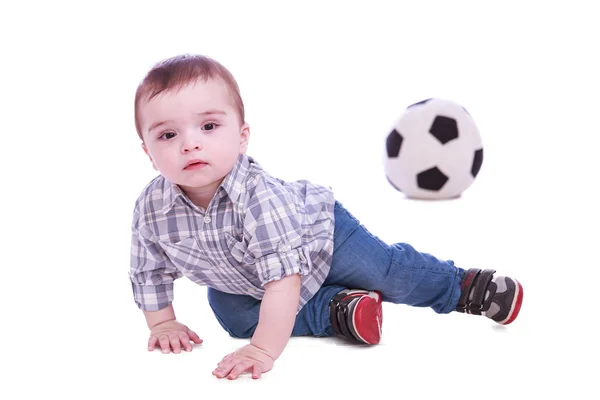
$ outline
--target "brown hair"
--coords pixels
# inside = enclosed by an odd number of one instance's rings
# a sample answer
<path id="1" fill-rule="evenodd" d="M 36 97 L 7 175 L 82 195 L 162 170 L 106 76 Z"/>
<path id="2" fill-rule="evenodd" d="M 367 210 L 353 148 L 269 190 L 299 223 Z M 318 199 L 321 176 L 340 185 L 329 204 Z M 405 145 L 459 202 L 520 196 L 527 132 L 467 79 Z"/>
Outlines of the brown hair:
<path id="1" fill-rule="evenodd" d="M 199 79 L 206 81 L 210 79 L 220 78 L 224 81 L 229 90 L 234 102 L 241 123 L 245 123 L 245 115 L 244 106 L 238 85 L 230 71 L 217 61 L 207 56 L 194 54 L 182 54 L 160 61 L 154 65 L 141 82 L 136 90 L 134 108 L 135 125 L 138 135 L 142 139 L 141 128 L 139 118 L 139 106 L 142 99 L 148 101 L 163 92 L 178 89 Z"/>

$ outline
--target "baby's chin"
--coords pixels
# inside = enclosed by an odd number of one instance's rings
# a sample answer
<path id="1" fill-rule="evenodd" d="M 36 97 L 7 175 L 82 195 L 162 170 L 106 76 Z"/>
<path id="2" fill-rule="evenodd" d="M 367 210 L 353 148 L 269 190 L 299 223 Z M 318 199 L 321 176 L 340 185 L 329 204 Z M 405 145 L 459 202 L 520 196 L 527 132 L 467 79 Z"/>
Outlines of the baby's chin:
<path id="1" fill-rule="evenodd" d="M 173 183 L 175 183 L 183 189 L 187 191 L 203 191 L 211 190 L 215 192 L 224 179 L 224 177 L 214 176 L 212 177 L 197 177 L 177 180 Z"/>

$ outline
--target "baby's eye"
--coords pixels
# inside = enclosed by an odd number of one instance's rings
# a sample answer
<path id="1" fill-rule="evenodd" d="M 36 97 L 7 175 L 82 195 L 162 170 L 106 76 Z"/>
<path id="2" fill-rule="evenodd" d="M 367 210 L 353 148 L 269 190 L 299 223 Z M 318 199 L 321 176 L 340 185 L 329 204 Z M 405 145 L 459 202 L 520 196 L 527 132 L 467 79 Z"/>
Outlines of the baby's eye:
<path id="1" fill-rule="evenodd" d="M 172 132 L 167 132 L 163 134 L 158 138 L 169 140 L 176 136 L 176 133 Z"/>
<path id="2" fill-rule="evenodd" d="M 215 123 L 206 123 L 208 124 L 204 124 L 202 128 L 204 130 L 210 131 L 216 129 L 216 127 L 219 125 Z"/>

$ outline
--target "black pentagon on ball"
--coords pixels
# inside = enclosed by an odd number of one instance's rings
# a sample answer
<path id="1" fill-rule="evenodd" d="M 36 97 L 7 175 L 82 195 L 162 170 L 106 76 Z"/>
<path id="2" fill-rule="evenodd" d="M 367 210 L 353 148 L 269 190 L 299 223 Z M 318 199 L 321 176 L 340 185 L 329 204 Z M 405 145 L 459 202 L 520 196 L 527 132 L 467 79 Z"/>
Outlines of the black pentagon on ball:
<path id="1" fill-rule="evenodd" d="M 450 141 L 458 138 L 458 129 L 456 119 L 444 116 L 436 116 L 429 131 L 435 138 L 443 144 L 445 144 Z"/>
<path id="2" fill-rule="evenodd" d="M 483 149 L 479 149 L 474 152 L 474 157 L 471 169 L 471 173 L 474 179 L 476 177 L 480 170 L 482 165 L 483 159 Z"/>
<path id="3" fill-rule="evenodd" d="M 402 135 L 394 128 L 390 133 L 387 138 L 386 143 L 387 154 L 389 158 L 394 158 L 398 157 L 403 141 Z"/>
<path id="4" fill-rule="evenodd" d="M 417 174 L 417 184 L 419 188 L 427 190 L 436 191 L 440 191 L 449 179 L 439 168 L 434 167 Z"/>

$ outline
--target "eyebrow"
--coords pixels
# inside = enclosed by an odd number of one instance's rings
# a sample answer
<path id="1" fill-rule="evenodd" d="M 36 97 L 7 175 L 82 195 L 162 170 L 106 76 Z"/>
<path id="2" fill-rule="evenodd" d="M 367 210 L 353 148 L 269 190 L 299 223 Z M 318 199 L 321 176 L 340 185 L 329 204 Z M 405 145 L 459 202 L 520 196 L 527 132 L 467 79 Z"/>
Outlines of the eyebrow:
<path id="1" fill-rule="evenodd" d="M 225 111 L 216 109 L 212 109 L 199 113 L 195 114 L 199 116 L 221 115 L 227 115 Z M 148 132 L 150 132 L 162 125 L 170 122 L 174 122 L 171 120 L 168 120 L 164 121 L 160 121 L 153 124 L 149 127 Z"/>
<path id="2" fill-rule="evenodd" d="M 156 128 L 164 124 L 171 122 L 174 122 L 171 120 L 166 120 L 168 121 L 163 121 L 157 122 L 153 124 L 149 127 L 148 132 L 150 132 L 154 130 Z"/>
<path id="3" fill-rule="evenodd" d="M 215 109 L 212 109 L 199 113 L 196 114 L 200 116 L 217 115 L 226 115 L 226 112 L 222 110 Z"/>

